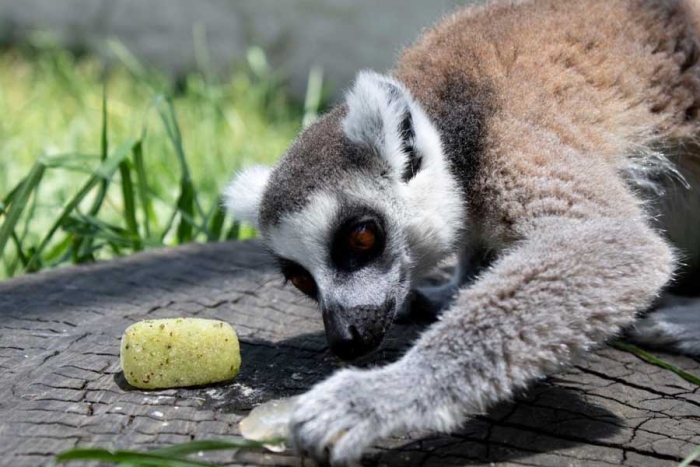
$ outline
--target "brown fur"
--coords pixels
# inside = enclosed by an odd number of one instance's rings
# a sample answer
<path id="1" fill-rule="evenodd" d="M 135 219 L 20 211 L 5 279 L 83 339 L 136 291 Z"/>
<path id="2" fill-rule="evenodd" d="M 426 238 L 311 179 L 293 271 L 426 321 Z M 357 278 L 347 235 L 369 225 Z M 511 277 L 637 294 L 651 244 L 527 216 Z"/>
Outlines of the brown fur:
<path id="1" fill-rule="evenodd" d="M 632 157 L 674 146 L 697 135 L 700 92 L 700 70 L 696 27 L 698 3 L 660 0 L 543 0 L 532 2 L 511 2 L 460 11 L 438 24 L 402 55 L 395 72 L 436 120 L 443 117 L 450 102 L 441 98 L 456 81 L 473 83 L 470 101 L 484 89 L 488 89 L 488 122 L 484 124 L 485 149 L 480 156 L 480 168 L 469 193 L 474 223 L 493 240 L 494 234 L 502 244 L 521 236 L 516 226 L 525 219 L 546 216 L 567 216 L 572 217 L 633 215 L 637 203 L 626 186 L 617 182 L 614 173 L 636 163 Z M 694 169 L 685 173 L 698 175 L 699 156 L 684 153 L 680 162 Z"/>

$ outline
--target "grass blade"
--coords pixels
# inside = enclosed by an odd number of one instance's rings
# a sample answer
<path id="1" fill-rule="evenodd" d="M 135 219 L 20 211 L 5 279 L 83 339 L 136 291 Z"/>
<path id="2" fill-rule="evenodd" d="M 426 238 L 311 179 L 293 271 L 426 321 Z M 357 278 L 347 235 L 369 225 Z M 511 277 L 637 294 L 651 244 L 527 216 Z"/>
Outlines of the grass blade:
<path id="1" fill-rule="evenodd" d="M 177 202 L 177 209 L 181 212 L 180 221 L 177 228 L 177 237 L 178 243 L 190 242 L 193 238 L 192 232 L 194 227 L 193 223 L 194 211 L 194 189 L 191 183 L 183 183 L 181 186 L 181 192 Z"/>
<path id="2" fill-rule="evenodd" d="M 103 85 L 102 102 L 102 120 L 100 142 L 100 161 L 103 162 L 107 159 L 109 150 L 108 137 L 107 95 L 106 84 Z M 98 192 L 89 211 L 89 215 L 94 216 L 99 212 L 106 197 L 109 180 L 100 180 Z M 77 257 L 93 257 L 85 252 L 92 249 L 92 239 L 86 238 L 81 241 L 78 248 L 80 251 L 76 252 Z"/>
<path id="3" fill-rule="evenodd" d="M 209 233 L 206 220 L 200 223 L 193 217 L 183 211 L 176 205 L 168 219 L 165 225 L 165 228 L 161 229 L 160 237 L 160 243 L 163 244 L 171 231 L 173 225 L 178 218 L 186 221 L 194 230 L 192 234 L 193 238 L 201 234 L 203 234 L 208 237 Z M 169 203 L 154 192 L 150 192 L 150 195 L 153 200 L 163 204 L 165 206 L 169 206 Z"/>
<path id="4" fill-rule="evenodd" d="M 31 194 L 36 188 L 41 180 L 45 170 L 45 165 L 39 160 L 33 167 L 22 183 L 21 188 L 13 195 L 11 204 L 8 208 L 2 227 L 0 227 L 0 256 L 3 256 L 7 241 L 11 238 L 15 231 L 15 227 L 24 209 Z"/>
<path id="5" fill-rule="evenodd" d="M 24 217 L 24 222 L 21 233 L 20 237 L 20 241 L 24 242 L 29 234 L 30 228 L 30 224 L 35 215 L 37 207 L 38 195 L 38 190 L 33 191 L 33 196 L 31 196 L 31 202 L 29 208 Z"/>
<path id="6" fill-rule="evenodd" d="M 133 183 L 131 177 L 131 169 L 128 160 L 126 159 L 119 163 L 119 168 L 121 177 L 123 201 L 124 203 L 124 213 L 127 229 L 134 238 L 133 245 L 134 250 L 139 251 L 143 248 L 139 233 L 138 223 L 136 217 L 136 211 L 134 189 Z"/>
<path id="7" fill-rule="evenodd" d="M 64 258 L 69 257 L 69 252 L 71 244 L 71 236 L 67 235 L 65 238 L 51 248 L 44 256 L 44 261 L 51 266 L 56 265 L 62 262 Z"/>
<path id="8" fill-rule="evenodd" d="M 670 371 L 676 374 L 683 379 L 689 382 L 700 386 L 700 378 L 684 371 L 681 369 L 650 354 L 634 345 L 617 341 L 610 343 L 610 346 L 623 351 L 631 353 L 653 365 L 657 366 Z"/>
<path id="9" fill-rule="evenodd" d="M 116 57 L 136 79 L 139 83 L 143 83 L 149 87 L 155 92 L 162 92 L 167 87 L 167 80 L 156 74 L 149 72 L 133 53 L 120 41 L 115 39 L 107 40 L 107 44 L 110 50 Z"/>
<path id="10" fill-rule="evenodd" d="M 677 466 L 680 467 L 687 467 L 695 460 L 699 457 L 700 457 L 700 446 L 699 446 L 693 450 L 690 455 L 689 455 Z"/>
<path id="11" fill-rule="evenodd" d="M 246 440 L 243 439 L 239 440 L 232 440 L 228 441 L 218 440 L 207 440 L 195 441 L 171 446 L 150 452 L 154 454 L 173 456 L 181 456 L 201 452 L 223 450 L 250 449 L 260 449 L 269 444 L 273 445 L 282 444 L 285 440 L 281 439 L 276 439 L 263 442 Z"/>
<path id="12" fill-rule="evenodd" d="M 16 249 L 17 259 L 21 262 L 23 267 L 25 267 L 27 263 L 27 257 L 23 250 L 22 239 L 17 235 L 15 227 L 10 234 Z M 0 201 L 0 217 L 6 215 L 8 207 L 25 181 L 23 179 L 18 185 L 14 187 L 2 201 Z M 0 257 L 4 260 L 6 267 L 6 272 L 8 276 L 14 275 L 9 271 L 15 272 L 16 264 L 9 266 L 7 264 L 7 257 L 0 252 Z M 36 203 L 36 196 L 35 194 L 32 205 L 32 209 Z M 29 219 L 25 220 L 25 233 L 26 231 L 26 227 Z M 31 218 L 31 208 L 30 213 L 24 218 Z"/>
<path id="13" fill-rule="evenodd" d="M 220 240 L 222 235 L 224 223 L 226 217 L 225 212 L 222 208 L 220 203 L 218 203 L 213 207 L 214 211 L 210 218 L 209 227 L 209 232 L 208 241 L 216 241 Z"/>
<path id="14" fill-rule="evenodd" d="M 100 161 L 103 162 L 108 159 L 108 125 L 106 84 L 103 89 L 102 104 L 102 117 Z M 100 186 L 98 194 L 89 212 L 93 216 L 97 214 L 99 211 L 105 198 L 109 182 L 109 179 L 104 179 L 100 182 Z"/>
<path id="15" fill-rule="evenodd" d="M 60 153 L 47 156 L 41 157 L 47 168 L 54 169 L 62 169 L 79 172 L 90 173 L 90 169 L 86 166 L 92 163 L 100 162 L 101 158 L 101 154 L 71 153 Z"/>
<path id="16" fill-rule="evenodd" d="M 104 180 L 110 180 L 121 162 L 126 158 L 135 142 L 130 142 L 121 146 L 117 150 L 114 156 L 106 160 L 96 169 L 94 173 L 83 186 L 64 207 L 59 216 L 54 222 L 45 235 L 34 253 L 30 258 L 26 269 L 30 270 L 38 264 L 40 256 L 53 237 L 56 232 L 66 221 L 73 211 L 94 187 Z"/>
<path id="17" fill-rule="evenodd" d="M 128 70 L 141 81 L 147 82 L 149 77 L 148 73 L 144 67 L 134 55 L 128 49 L 121 41 L 115 39 L 107 40 L 107 44 L 110 49 Z"/>
<path id="18" fill-rule="evenodd" d="M 188 166 L 182 145 L 181 135 L 175 117 L 174 109 L 170 101 L 166 98 L 162 98 L 157 103 L 156 107 L 169 139 L 175 150 L 181 170 L 180 187 L 180 192 L 177 202 L 177 210 L 182 213 L 177 229 L 176 234 L 178 243 L 190 242 L 193 238 L 192 231 L 193 227 L 192 222 L 187 218 L 194 219 L 195 199 L 195 192 L 192 183 Z M 168 106 L 168 113 L 164 110 L 162 105 L 158 105 L 164 100 Z"/>
<path id="19" fill-rule="evenodd" d="M 9 205 L 16 194 L 19 191 L 23 184 L 25 179 L 23 179 L 10 191 L 0 203 L 0 215 L 6 215 L 6 210 Z"/>
<path id="20" fill-rule="evenodd" d="M 309 74 L 304 105 L 304 113 L 302 121 L 302 127 L 305 128 L 309 127 L 318 117 L 319 110 L 321 106 L 323 94 L 323 68 L 316 66 L 311 69 Z"/>
<path id="21" fill-rule="evenodd" d="M 134 146 L 132 151 L 136 173 L 139 197 L 144 220 L 144 229 L 146 238 L 151 238 L 151 219 L 155 220 L 155 213 L 150 196 L 149 195 L 145 166 L 143 158 L 143 139 L 140 139 Z"/>
<path id="22" fill-rule="evenodd" d="M 171 99 L 165 98 L 161 96 L 156 105 L 157 110 L 160 116 L 169 139 L 175 150 L 181 169 L 181 194 L 188 192 L 192 199 L 192 207 L 184 211 L 193 218 L 195 206 L 200 214 L 203 218 L 205 214 L 196 196 L 192 182 L 188 163 L 187 162 L 182 141 L 182 137 L 177 120 L 175 109 Z M 167 109 L 163 108 L 162 102 L 165 102 Z"/>
<path id="23" fill-rule="evenodd" d="M 97 218 L 87 215 L 78 215 L 76 216 L 70 216 L 62 226 L 62 229 L 79 237 L 99 239 L 105 240 L 120 244 L 122 246 L 133 246 L 134 242 L 141 239 L 137 235 L 133 235 L 130 231 L 119 226 L 112 225 Z"/>
<path id="24" fill-rule="evenodd" d="M 21 240 L 13 229 L 12 235 L 12 239 L 15 246 L 16 252 L 17 257 L 23 268 L 27 266 L 28 262 L 27 255 L 24 253 Z"/>
<path id="25" fill-rule="evenodd" d="M 185 459 L 185 456 L 201 452 L 244 449 L 261 449 L 267 444 L 279 444 L 285 441 L 281 439 L 275 439 L 264 442 L 245 440 L 203 440 L 180 444 L 150 451 L 145 453 L 125 450 L 111 451 L 100 449 L 74 449 L 59 454 L 55 459 L 57 463 L 82 460 L 91 460 L 116 463 L 124 463 L 139 466 L 174 467 L 190 467 L 213 466 L 213 464 Z"/>
<path id="26" fill-rule="evenodd" d="M 108 124 L 107 101 L 107 87 L 106 82 L 103 86 L 102 101 L 102 122 L 101 131 L 100 152 L 100 156 L 102 161 L 106 160 L 109 151 L 108 136 Z"/>
<path id="27" fill-rule="evenodd" d="M 169 217 L 162 231 L 159 239 L 161 244 L 164 244 L 167 237 L 177 216 L 178 212 L 178 208 L 175 208 L 172 213 Z"/>
<path id="28" fill-rule="evenodd" d="M 18 263 L 17 259 L 11 260 L 8 257 L 4 256 L 6 257 L 2 257 L 2 258 L 5 274 L 8 277 L 12 277 L 14 274 L 15 269 L 16 271 L 17 263 Z"/>
<path id="29" fill-rule="evenodd" d="M 74 449 L 60 454 L 55 458 L 56 463 L 61 463 L 73 461 L 98 461 L 137 466 L 168 467 L 211 467 L 215 465 L 213 464 L 150 453 L 144 453 L 123 450 L 111 451 L 103 449 Z"/>
<path id="30" fill-rule="evenodd" d="M 231 226 L 226 235 L 226 240 L 234 240 L 239 238 L 240 236 L 240 229 L 241 227 L 240 222 L 234 220 L 234 221 Z"/>

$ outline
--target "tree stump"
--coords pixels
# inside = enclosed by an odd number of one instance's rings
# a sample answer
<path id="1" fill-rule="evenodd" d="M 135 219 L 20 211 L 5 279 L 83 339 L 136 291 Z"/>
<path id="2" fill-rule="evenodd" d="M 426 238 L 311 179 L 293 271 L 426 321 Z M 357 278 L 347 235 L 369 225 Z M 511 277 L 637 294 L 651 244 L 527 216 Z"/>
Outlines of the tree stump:
<path id="1" fill-rule="evenodd" d="M 200 439 L 227 439 L 238 434 L 238 422 L 256 405 L 267 400 L 302 393 L 341 365 L 327 350 L 321 319 L 314 305 L 284 284 L 256 241 L 187 246 L 148 252 L 119 260 L 31 275 L 0 283 L 0 464 L 15 467 L 46 465 L 56 453 L 76 446 L 130 449 L 143 449 Z M 449 435 L 417 433 L 381 441 L 362 461 L 369 466 L 527 465 L 532 466 L 674 466 L 700 443 L 700 389 L 670 372 L 647 363 L 630 354 L 603 347 L 584 364 L 540 382 L 512 401 L 468 421 L 461 430 Z M 209 387 L 145 392 L 128 386 L 119 370 L 119 339 L 127 326 L 139 320 L 182 316 L 222 319 L 234 325 L 241 339 L 243 364 L 241 374 L 231 382 Z M 202 457 L 228 465 L 310 465 L 289 453 L 241 451 Z M 395 360 L 421 329 L 419 324 L 396 325 L 384 348 L 374 356 L 372 364 Z M 692 373 L 700 374 L 700 364 L 693 359 L 663 354 L 664 359 Z"/>

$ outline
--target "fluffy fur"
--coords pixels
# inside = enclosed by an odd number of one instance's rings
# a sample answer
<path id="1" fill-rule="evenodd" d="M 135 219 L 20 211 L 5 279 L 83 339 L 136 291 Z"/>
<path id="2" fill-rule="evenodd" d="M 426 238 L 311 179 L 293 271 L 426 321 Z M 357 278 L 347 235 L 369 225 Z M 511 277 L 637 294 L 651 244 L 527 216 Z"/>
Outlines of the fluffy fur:
<path id="1" fill-rule="evenodd" d="M 700 299 L 693 297 L 687 297 L 667 296 L 660 305 L 659 309 L 637 321 L 629 331 L 629 338 L 645 346 L 669 349 L 691 355 L 700 355 Z"/>
<path id="2" fill-rule="evenodd" d="M 404 172 L 407 157 L 402 146 L 401 120 L 408 110 L 410 103 L 402 85 L 395 80 L 375 73 L 366 71 L 359 74 L 357 79 L 346 99 L 348 110 L 343 122 L 343 131 L 351 141 L 371 148 L 386 159 L 396 176 L 400 176 Z"/>
<path id="3" fill-rule="evenodd" d="M 238 173 L 234 179 L 224 191 L 224 204 L 227 210 L 232 213 L 237 220 L 250 223 L 254 225 L 258 225 L 258 218 L 259 206 L 271 172 L 270 168 L 262 166 L 253 166 Z"/>
<path id="4" fill-rule="evenodd" d="M 328 296 L 334 301 L 333 310 L 377 333 L 384 334 L 387 320 L 406 301 L 408 287 L 450 253 L 485 251 L 495 260 L 469 284 L 464 274 L 443 289 L 430 291 L 431 301 L 454 300 L 402 359 L 384 368 L 343 370 L 300 397 L 290 427 L 297 450 L 340 463 L 357 459 L 376 438 L 407 430 L 449 430 L 535 380 L 568 365 L 625 328 L 643 342 L 656 341 L 686 352 L 699 352 L 700 302 L 691 299 L 653 313 L 630 329 L 638 313 L 649 308 L 669 285 L 696 284 L 700 263 L 700 224 L 695 207 L 700 205 L 700 159 L 695 140 L 700 130 L 699 1 L 693 0 L 534 0 L 498 3 L 460 10 L 437 24 L 404 52 L 390 76 L 362 73 L 344 102 L 305 131 L 275 167 L 258 202 L 262 233 L 277 255 L 293 258 L 318 282 L 320 307 L 326 317 Z M 374 264 L 353 273 L 337 272 L 328 247 L 339 223 L 357 209 L 367 209 L 386 223 L 388 249 Z"/>

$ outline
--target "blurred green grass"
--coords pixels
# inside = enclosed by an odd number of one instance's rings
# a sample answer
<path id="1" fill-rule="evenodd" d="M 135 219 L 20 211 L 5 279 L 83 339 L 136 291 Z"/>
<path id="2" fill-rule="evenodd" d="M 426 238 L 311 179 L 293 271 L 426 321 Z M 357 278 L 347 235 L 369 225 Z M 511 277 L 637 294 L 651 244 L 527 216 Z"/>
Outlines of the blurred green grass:
<path id="1" fill-rule="evenodd" d="M 237 168 L 255 163 L 271 164 L 278 158 L 301 127 L 314 119 L 322 102 L 323 90 L 320 70 L 311 70 L 306 102 L 293 102 L 282 89 L 283 77 L 271 70 L 261 49 L 250 49 L 247 60 L 225 77 L 213 77 L 204 62 L 199 70 L 174 82 L 163 75 L 145 68 L 119 43 L 109 44 L 119 60 L 107 67 L 94 58 L 76 56 L 53 45 L 50 41 L 37 40 L 24 47 L 0 51 L 0 144 L 0 278 L 71 263 L 82 263 L 125 255 L 141 249 L 197 241 L 216 241 L 253 235 L 253 231 L 226 217 L 220 207 L 219 193 Z"/>

